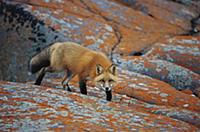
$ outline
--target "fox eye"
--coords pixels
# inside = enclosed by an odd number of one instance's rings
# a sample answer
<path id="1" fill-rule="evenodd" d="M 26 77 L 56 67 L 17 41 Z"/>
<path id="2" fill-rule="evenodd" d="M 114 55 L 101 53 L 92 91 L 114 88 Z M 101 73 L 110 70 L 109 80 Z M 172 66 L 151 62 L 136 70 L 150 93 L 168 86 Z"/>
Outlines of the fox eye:
<path id="1" fill-rule="evenodd" d="M 111 83 L 115 81 L 111 79 L 107 80 Z"/>
<path id="2" fill-rule="evenodd" d="M 101 79 L 103 80 L 98 81 L 104 83 L 105 83 L 105 80 Z"/>

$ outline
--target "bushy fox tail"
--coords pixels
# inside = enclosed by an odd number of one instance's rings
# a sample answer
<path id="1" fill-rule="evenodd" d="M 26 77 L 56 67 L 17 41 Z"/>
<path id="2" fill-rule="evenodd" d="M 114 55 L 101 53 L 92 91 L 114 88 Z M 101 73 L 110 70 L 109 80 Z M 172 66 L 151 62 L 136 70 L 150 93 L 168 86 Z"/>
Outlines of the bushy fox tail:
<path id="1" fill-rule="evenodd" d="M 44 67 L 48 67 L 50 64 L 50 48 L 48 48 L 50 47 L 46 48 L 38 54 L 33 57 L 30 61 L 29 66 L 30 72 L 33 74 L 37 72 L 42 68 Z"/>

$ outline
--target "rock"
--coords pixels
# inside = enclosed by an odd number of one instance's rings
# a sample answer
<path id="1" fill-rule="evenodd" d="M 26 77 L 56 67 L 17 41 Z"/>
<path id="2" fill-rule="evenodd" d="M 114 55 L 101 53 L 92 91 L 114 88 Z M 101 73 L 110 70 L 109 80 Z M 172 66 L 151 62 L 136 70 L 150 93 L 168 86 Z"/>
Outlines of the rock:
<path id="1" fill-rule="evenodd" d="M 121 1 L 127 5 L 131 7 L 136 10 L 138 10 L 147 15 L 151 17 L 153 18 L 151 19 L 157 19 L 163 22 L 169 23 L 180 28 L 182 28 L 188 30 L 191 28 L 190 25 L 190 20 L 195 17 L 197 17 L 199 12 L 198 8 L 194 8 L 200 5 L 199 3 L 192 1 L 191 4 L 188 2 L 187 6 L 177 3 L 172 2 L 171 0 L 165 1 L 160 2 L 159 0 L 150 0 L 152 1 L 146 0 L 133 0 L 135 1 L 127 0 L 119 0 Z M 192 6 L 193 8 L 191 8 Z M 156 29 L 157 31 L 157 28 Z"/>
<path id="2" fill-rule="evenodd" d="M 200 98 L 200 87 L 199 87 L 195 89 L 194 92 L 195 95 Z"/>
<path id="3" fill-rule="evenodd" d="M 0 55 L 2 60 L 1 65 L 2 65 L 1 72 L 4 73 L 0 75 L 5 80 L 20 81 L 24 81 L 32 79 L 34 77 L 27 74 L 28 68 L 28 63 L 30 58 L 48 46 L 55 42 L 60 41 L 73 41 L 78 43 L 87 45 L 92 49 L 99 49 L 103 43 L 109 40 L 112 46 L 112 41 L 115 41 L 115 38 L 111 39 L 113 35 L 113 28 L 104 22 L 103 22 L 101 18 L 98 18 L 99 22 L 97 22 L 92 19 L 87 19 L 88 15 L 92 17 L 93 13 L 88 13 L 89 11 L 87 9 L 81 8 L 80 12 L 84 14 L 89 14 L 85 16 L 81 14 L 76 16 L 72 11 L 72 14 L 66 15 L 69 12 L 64 9 L 69 9 L 73 11 L 75 10 L 70 8 L 76 5 L 76 3 L 72 3 L 68 0 L 62 7 L 63 3 L 62 2 L 55 4 L 56 3 L 51 4 L 47 2 L 43 1 L 28 1 L 30 2 L 20 1 L 16 2 L 10 1 L 0 1 L 0 23 L 1 46 Z M 23 50 L 23 54 L 20 54 L 22 50 Z M 83 37 L 82 32 L 85 32 Z M 81 2 L 77 3 L 81 5 Z M 106 49 L 109 51 L 111 49 Z M 6 60 L 2 58 L 7 58 Z M 22 69 L 24 70 L 17 70 Z"/>
<path id="4" fill-rule="evenodd" d="M 184 93 L 186 94 L 191 95 L 192 95 L 192 91 L 187 89 L 185 90 L 180 91 Z"/>
<path id="5" fill-rule="evenodd" d="M 200 44 L 200 37 L 196 36 L 195 37 L 193 36 L 174 36 L 174 37 L 167 39 L 162 40 L 162 43 L 170 44 L 171 45 L 176 44 L 174 45 L 178 44 L 176 45 L 181 45 L 185 46 L 190 45 L 198 46 L 199 48 Z"/>
<path id="6" fill-rule="evenodd" d="M 200 112 L 200 101 L 197 97 L 189 96 L 188 95 L 176 90 L 172 87 L 170 85 L 158 80 L 139 74 L 128 71 L 126 71 L 120 70 L 120 80 L 119 84 L 115 87 L 114 91 L 121 94 L 124 94 L 131 97 L 153 104 L 169 106 L 175 106 L 181 108 L 192 110 L 199 112 Z"/>
<path id="7" fill-rule="evenodd" d="M 51 43 L 56 41 L 67 40 L 64 35 L 56 31 L 52 28 L 48 27 L 44 21 L 38 19 L 36 15 L 32 14 L 28 5 L 20 5 L 15 2 L 8 2 L 0 1 L 0 20 L 1 24 L 0 25 L 1 46 L 0 53 L 1 65 L 1 69 L 2 74 L 0 76 L 2 76 L 3 80 L 19 81 L 28 80 L 32 78 L 27 74 L 28 68 L 28 64 L 30 57 L 39 52 L 45 47 Z"/>
<path id="8" fill-rule="evenodd" d="M 164 105 L 150 104 L 146 102 L 141 101 L 137 99 L 134 99 L 137 97 L 130 98 L 123 95 L 114 95 L 120 100 L 116 102 L 123 104 L 121 105 L 126 105 L 132 108 L 142 109 L 143 110 L 154 114 L 168 116 L 168 117 L 184 121 L 194 125 L 200 128 L 200 124 L 199 123 L 200 119 L 200 115 L 199 112 L 196 112 L 192 110 L 184 109 L 186 108 L 181 108 L 178 106 L 173 106 Z"/>
<path id="9" fill-rule="evenodd" d="M 185 67 L 199 74 L 200 74 L 200 44 L 191 44 L 188 41 L 188 44 L 168 44 L 158 43 L 154 45 L 150 51 L 146 54 L 145 53 L 145 57 L 150 57 L 154 59 L 159 59 L 168 61 L 174 63 L 183 67 Z M 198 42 L 200 43 L 200 41 Z M 192 41 L 191 43 L 193 43 Z"/>
<path id="10" fill-rule="evenodd" d="M 194 91 L 194 89 L 200 86 L 200 76 L 197 74 L 185 68 L 166 61 L 153 59 L 152 60 L 144 57 L 125 57 L 124 59 L 120 60 L 120 66 L 126 69 L 131 71 L 136 72 L 150 76 L 166 82 L 168 83 L 177 89 L 180 90 L 190 89 L 190 90 Z"/>
<path id="11" fill-rule="evenodd" d="M 8 59 L 1 62 L 2 68 L 0 69 L 2 74 L 0 75 L 3 80 L 22 81 L 33 79 L 35 77 L 27 74 L 28 68 L 28 63 L 31 57 L 46 47 L 55 42 L 60 41 L 73 41 L 85 45 L 92 49 L 99 50 L 100 49 L 109 55 L 111 51 L 115 53 L 128 55 L 133 52 L 137 52 L 146 47 L 162 39 L 167 38 L 173 34 L 183 34 L 190 29 L 190 22 L 191 18 L 196 17 L 196 10 L 192 8 L 166 1 L 163 4 L 158 1 L 154 1 L 150 2 L 146 0 L 141 1 L 137 1 L 139 7 L 135 9 L 123 4 L 118 1 L 112 1 L 104 0 L 100 1 L 96 0 L 80 1 L 69 0 L 61 1 L 57 1 L 53 2 L 40 0 L 36 1 L 32 0 L 26 1 L 22 0 L 14 1 L 10 1 L 2 0 L 0 3 L 0 38 L 1 42 L 0 59 L 6 58 Z M 159 11 L 163 9 L 163 14 Z M 23 49 L 23 54 L 18 54 L 22 51 Z M 172 7 L 168 10 L 165 8 Z"/>
<path id="12" fill-rule="evenodd" d="M 190 96 L 186 95 L 179 91 L 177 91 L 169 85 L 161 81 L 151 78 L 147 76 L 127 71 L 122 70 L 120 73 L 120 82 L 114 89 L 112 102 L 118 103 L 124 106 L 128 106 L 137 110 L 141 109 L 144 111 L 149 112 L 153 114 L 159 114 L 183 121 L 194 125 L 199 127 L 200 116 L 199 111 L 199 99 L 190 94 Z M 95 87 L 91 82 L 88 82 L 88 95 L 97 97 L 105 100 L 105 93 L 99 89 Z M 46 80 L 45 79 L 42 85 L 55 88 L 62 89 L 61 83 L 61 79 L 50 78 Z M 77 78 L 74 78 L 70 84 L 73 92 L 80 93 L 80 91 L 78 87 Z M 130 86 L 126 87 L 125 81 Z M 134 92 L 129 92 L 132 90 Z M 120 94 L 116 94 L 116 92 Z M 171 95 L 172 92 L 172 97 Z"/>
<path id="13" fill-rule="evenodd" d="M 1 104 L 0 115 L 0 125 L 2 131 L 198 131 L 200 128 L 200 99 L 193 95 L 199 96 L 199 63 L 198 59 L 200 39 L 198 36 L 199 32 L 199 12 L 200 2 L 193 0 L 169 0 L 165 1 L 155 0 L 100 0 L 59 0 L 55 1 L 43 0 L 31 0 L 27 1 L 21 0 L 14 1 L 0 0 L 0 7 L 0 80 L 19 81 L 27 83 L 17 83 L 0 81 L 0 100 Z M 94 86 L 93 82 L 88 82 L 88 96 L 81 95 L 78 87 L 77 78 L 75 78 L 69 83 L 72 89 L 72 93 L 62 90 L 61 81 L 62 73 L 50 73 L 45 76 L 41 86 L 32 85 L 36 75 L 30 75 L 28 72 L 28 65 L 30 58 L 41 51 L 46 47 L 57 41 L 73 41 L 92 49 L 104 52 L 118 65 L 119 74 L 119 83 L 113 90 L 113 101 L 108 103 L 105 99 L 105 93 Z"/>
<path id="14" fill-rule="evenodd" d="M 0 88 L 1 100 L 1 109 L 0 113 L 1 119 L 1 130 L 5 131 L 9 130 L 22 131 L 49 131 L 62 130 L 73 131 L 71 130 L 80 131 L 84 130 L 87 131 L 113 131 L 118 130 L 137 131 L 141 130 L 144 131 L 149 130 L 156 131 L 160 130 L 167 131 L 179 130 L 178 131 L 188 130 L 197 131 L 197 128 L 182 121 L 172 119 L 161 115 L 159 116 L 140 110 L 136 111 L 126 106 L 121 105 L 113 102 L 108 102 L 104 100 L 93 97 L 90 97 L 61 90 L 57 90 L 52 88 L 46 87 L 40 87 L 32 85 L 16 83 L 2 82 L 0 84 L 1 90 Z"/>

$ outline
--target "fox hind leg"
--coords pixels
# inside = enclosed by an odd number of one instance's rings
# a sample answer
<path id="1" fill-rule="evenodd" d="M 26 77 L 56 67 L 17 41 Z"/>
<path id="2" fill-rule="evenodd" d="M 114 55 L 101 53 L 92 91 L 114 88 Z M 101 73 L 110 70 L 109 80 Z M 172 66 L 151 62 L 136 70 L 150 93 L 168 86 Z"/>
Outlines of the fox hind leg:
<path id="1" fill-rule="evenodd" d="M 63 88 L 65 91 L 65 87 L 66 87 L 64 83 L 67 78 L 67 73 L 65 73 L 64 77 L 61 83 L 62 83 Z"/>
<path id="2" fill-rule="evenodd" d="M 42 68 L 40 71 L 38 76 L 34 84 L 36 85 L 40 85 L 44 76 L 45 76 L 45 68 Z"/>
<path id="3" fill-rule="evenodd" d="M 62 81 L 63 89 L 65 90 L 66 85 L 67 86 L 67 90 L 71 92 L 71 89 L 68 83 L 69 83 L 69 81 L 76 75 L 73 74 L 69 71 L 67 71 Z M 66 80 L 66 84 L 65 82 Z"/>

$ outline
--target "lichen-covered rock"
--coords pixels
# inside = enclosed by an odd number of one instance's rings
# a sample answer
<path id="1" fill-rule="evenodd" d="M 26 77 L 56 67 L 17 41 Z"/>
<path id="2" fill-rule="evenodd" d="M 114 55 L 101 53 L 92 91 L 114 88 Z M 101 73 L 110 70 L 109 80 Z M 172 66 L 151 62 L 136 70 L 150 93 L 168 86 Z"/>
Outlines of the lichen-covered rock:
<path id="1" fill-rule="evenodd" d="M 90 97 L 73 93 L 68 93 L 67 91 L 59 90 L 47 87 L 41 87 L 25 84 L 10 83 L 6 82 L 0 82 L 1 106 L 0 114 L 1 120 L 1 130 L 6 131 L 51 131 L 55 130 L 59 131 L 63 130 L 68 131 L 120 131 L 144 131 L 148 130 L 157 131 L 197 131 L 197 128 L 182 121 L 177 120 L 167 117 L 161 115 L 159 116 L 141 110 L 137 110 L 112 102 L 108 102 L 104 100 L 92 97 Z"/>
<path id="2" fill-rule="evenodd" d="M 190 29 L 190 23 L 191 19 L 198 16 L 199 11 L 198 9 L 199 3 L 194 1 L 189 1 L 187 0 L 187 4 L 183 2 L 185 5 L 183 5 L 177 2 L 177 3 L 171 0 L 166 1 L 152 0 L 151 1 L 147 0 L 119 0 L 121 1 L 127 5 L 131 7 L 136 10 L 138 10 L 147 15 L 152 17 L 153 19 L 157 19 L 169 23 L 178 27 L 186 29 Z M 185 6 L 186 4 L 188 6 Z M 192 7 L 194 8 L 191 8 Z"/>
<path id="3" fill-rule="evenodd" d="M 3 131 L 181 131 L 198 131 L 200 128 L 200 99 L 194 96 L 193 94 L 200 97 L 199 92 L 200 83 L 199 72 L 199 51 L 200 39 L 198 36 L 200 30 L 199 25 L 199 12 L 200 2 L 193 0 L 169 0 L 165 1 L 155 0 L 67 0 L 56 0 L 52 1 L 46 0 L 30 0 L 26 1 L 22 0 L 13 1 L 1 0 L 0 5 L 0 80 L 21 81 L 29 81 L 25 84 L 6 82 L 0 82 L 0 130 Z M 74 78 L 70 83 L 72 89 L 72 93 L 62 90 L 61 81 L 62 74 L 47 74 L 42 82 L 41 87 L 32 85 L 32 81 L 35 80 L 35 76 L 29 75 L 28 70 L 29 59 L 34 55 L 53 43 L 59 41 L 73 41 L 93 49 L 102 51 L 111 57 L 115 63 L 119 65 L 119 83 L 113 90 L 113 101 L 108 103 L 105 99 L 105 93 L 94 86 L 93 82 L 88 82 L 88 96 L 81 95 L 78 86 L 78 79 Z M 127 55 L 139 56 L 143 57 L 127 57 Z M 181 34 L 194 36 L 176 36 Z"/>
<path id="4" fill-rule="evenodd" d="M 199 109 L 199 99 L 194 97 L 191 93 L 189 96 L 181 92 L 177 91 L 169 85 L 165 83 L 147 76 L 127 71 L 122 70 L 120 73 L 120 81 L 118 85 L 114 89 L 112 102 L 118 103 L 124 106 L 128 106 L 137 110 L 141 109 L 144 111 L 149 112 L 153 114 L 159 114 L 183 121 L 194 125 L 199 127 L 200 116 Z M 88 95 L 97 97 L 105 100 L 105 93 L 99 89 L 94 87 L 94 83 L 88 82 Z M 48 78 L 43 81 L 42 85 L 55 88 L 62 89 L 61 78 L 56 79 L 54 78 Z M 78 87 L 77 78 L 74 78 L 70 84 L 73 92 L 80 93 L 80 91 Z M 124 84 L 127 82 L 128 86 Z M 116 92 L 120 94 L 116 94 Z"/>
<path id="5" fill-rule="evenodd" d="M 167 116 L 172 118 L 184 121 L 194 125 L 200 128 L 200 114 L 199 112 L 187 109 L 187 107 L 179 107 L 180 105 L 173 106 L 165 105 L 158 105 L 156 101 L 155 104 L 149 102 L 149 104 L 147 99 L 146 102 L 139 100 L 140 99 L 133 95 L 132 93 L 133 98 L 128 97 L 121 94 L 114 94 L 114 98 L 115 97 L 113 101 L 119 103 L 123 105 L 128 106 L 132 108 L 132 107 L 137 109 L 141 109 L 148 112 L 155 114 Z M 125 93 L 126 95 L 130 95 L 131 94 Z M 185 106 L 188 106 L 186 103 Z M 116 91 L 117 93 L 117 90 Z"/>
<path id="6" fill-rule="evenodd" d="M 200 99 L 196 97 L 190 96 L 181 92 L 170 86 L 170 85 L 158 80 L 139 74 L 122 70 L 120 73 L 120 81 L 116 87 L 115 87 L 114 91 L 118 93 L 127 95 L 134 98 L 147 102 L 151 104 L 165 105 L 174 106 L 195 111 L 200 112 Z"/>
<path id="7" fill-rule="evenodd" d="M 192 36 L 177 36 L 167 39 L 162 40 L 163 43 L 171 44 L 171 45 L 175 44 L 179 44 L 185 46 L 189 45 L 200 46 L 200 36 L 194 36 L 196 37 Z"/>
<path id="8" fill-rule="evenodd" d="M 179 44 L 172 44 L 174 45 L 166 44 L 159 43 L 155 45 L 152 48 L 145 56 L 150 57 L 154 59 L 157 59 L 166 60 L 170 62 L 174 63 L 187 68 L 199 74 L 200 74 L 200 45 L 189 44 L 185 45 Z"/>
<path id="9" fill-rule="evenodd" d="M 199 87 L 194 90 L 194 94 L 199 97 L 200 97 L 200 87 Z"/>
<path id="10" fill-rule="evenodd" d="M 196 8 L 190 8 L 193 6 L 185 6 L 170 1 L 160 2 L 156 0 L 152 1 L 144 0 L 140 1 L 136 1 L 136 8 L 132 8 L 119 2 L 119 0 L 115 1 L 103 0 L 66 0 L 58 1 L 31 0 L 27 1 L 21 0 L 14 1 L 0 0 L 0 38 L 1 42 L 0 57 L 1 61 L 0 76 L 3 80 L 22 81 L 31 79 L 34 77 L 27 74 L 28 68 L 28 63 L 31 57 L 52 43 L 58 41 L 74 41 L 89 47 L 90 48 L 103 51 L 109 55 L 112 52 L 123 54 L 129 54 L 140 50 L 158 41 L 170 36 L 173 34 L 183 34 L 191 29 L 190 22 L 192 18 L 197 16 Z M 5 60 L 2 58 L 8 58 Z M 7 69 L 3 67 L 8 67 Z"/>
<path id="11" fill-rule="evenodd" d="M 173 86 L 174 87 L 179 90 L 189 89 L 193 91 L 194 91 L 194 89 L 200 86 L 200 76 L 197 74 L 185 68 L 174 64 L 167 61 L 162 60 L 145 58 L 141 57 L 125 57 L 124 59 L 120 60 L 120 66 L 126 69 L 131 71 L 136 72 L 150 76 L 166 82 Z"/>
<path id="12" fill-rule="evenodd" d="M 20 1 L 16 2 L 12 1 L 0 1 L 0 33 L 1 47 L 0 51 L 1 67 L 0 69 L 2 74 L 0 75 L 3 80 L 20 81 L 29 80 L 33 77 L 28 74 L 28 64 L 31 57 L 40 51 L 54 42 L 61 41 L 71 41 L 79 43 L 84 44 L 93 49 L 99 49 L 103 43 L 107 43 L 107 40 L 112 45 L 115 40 L 113 31 L 112 27 L 104 22 L 100 18 L 98 23 L 94 18 L 88 19 L 87 15 L 92 16 L 92 13 L 88 13 L 87 9 L 82 8 L 77 5 L 80 10 L 80 16 L 70 12 L 76 9 L 75 2 L 74 4 L 69 1 L 64 1 L 66 2 L 59 1 L 52 3 L 47 2 L 43 1 L 28 1 L 30 2 Z M 110 52 L 111 48 L 107 47 L 101 49 L 106 52 Z M 81 13 L 85 14 L 87 16 L 82 16 Z M 70 9 L 69 12 L 65 10 L 66 9 Z M 71 7 L 75 7 L 72 10 Z"/>

